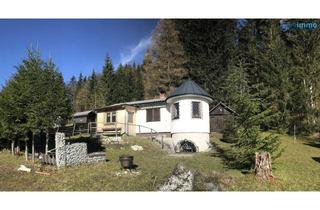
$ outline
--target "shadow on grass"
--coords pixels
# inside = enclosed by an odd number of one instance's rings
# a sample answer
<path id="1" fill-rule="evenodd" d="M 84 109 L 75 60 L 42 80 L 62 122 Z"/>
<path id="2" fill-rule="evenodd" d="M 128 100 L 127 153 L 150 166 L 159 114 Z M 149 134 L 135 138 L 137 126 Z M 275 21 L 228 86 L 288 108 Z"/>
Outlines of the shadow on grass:
<path id="1" fill-rule="evenodd" d="M 134 164 L 133 164 L 131 168 L 131 170 L 136 170 L 138 167 L 138 165 Z"/>
<path id="2" fill-rule="evenodd" d="M 239 169 L 237 170 L 245 169 L 249 169 L 249 168 L 242 166 L 244 165 L 237 164 L 235 160 L 235 156 L 232 151 L 231 149 L 224 148 L 220 147 L 217 143 L 213 142 L 212 143 L 212 144 L 214 148 L 215 152 L 211 153 L 210 156 L 213 157 L 218 157 L 222 159 L 226 167 L 232 169 Z"/>
<path id="3" fill-rule="evenodd" d="M 306 143 L 303 143 L 306 145 L 317 148 L 320 148 L 320 142 L 310 142 Z"/>
<path id="4" fill-rule="evenodd" d="M 304 143 L 304 144 L 309 146 L 312 147 L 320 148 L 320 142 L 307 142 L 309 143 Z"/>
<path id="5" fill-rule="evenodd" d="M 138 169 L 138 165 L 134 164 L 129 168 L 123 168 L 120 163 L 120 169 L 123 170 L 136 171 Z"/>
<path id="6" fill-rule="evenodd" d="M 315 161 L 320 163 L 320 157 L 312 157 L 313 161 L 314 159 Z"/>

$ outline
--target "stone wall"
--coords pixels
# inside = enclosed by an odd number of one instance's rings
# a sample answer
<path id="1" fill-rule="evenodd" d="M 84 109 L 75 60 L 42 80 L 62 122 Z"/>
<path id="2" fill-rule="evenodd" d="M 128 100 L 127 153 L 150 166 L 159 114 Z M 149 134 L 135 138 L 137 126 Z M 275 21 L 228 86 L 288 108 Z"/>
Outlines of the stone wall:
<path id="1" fill-rule="evenodd" d="M 55 136 L 56 150 L 56 161 L 57 167 L 69 166 L 78 165 L 85 163 L 92 163 L 96 162 L 105 161 L 106 159 L 105 154 L 104 152 L 100 152 L 92 153 L 88 154 L 87 148 L 87 143 L 85 142 L 75 142 L 71 140 L 71 141 L 65 139 L 65 135 L 66 134 L 57 132 Z"/>
<path id="2" fill-rule="evenodd" d="M 57 132 L 55 135 L 55 142 L 56 152 L 55 150 L 56 157 L 56 161 L 57 167 L 65 166 L 66 164 L 66 155 L 65 157 L 66 150 L 65 139 L 65 135 L 66 134 Z"/>
<path id="3" fill-rule="evenodd" d="M 74 142 L 76 143 L 71 142 L 67 142 L 66 147 L 66 165 L 69 166 L 82 164 L 87 162 L 87 143 L 83 142 Z"/>

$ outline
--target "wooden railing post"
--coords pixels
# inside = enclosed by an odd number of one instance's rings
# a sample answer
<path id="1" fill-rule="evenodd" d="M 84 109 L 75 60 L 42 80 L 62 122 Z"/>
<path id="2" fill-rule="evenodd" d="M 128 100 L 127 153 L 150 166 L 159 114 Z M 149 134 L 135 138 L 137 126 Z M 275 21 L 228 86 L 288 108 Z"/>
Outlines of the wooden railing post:
<path id="1" fill-rule="evenodd" d="M 72 136 L 74 136 L 75 129 L 76 123 L 74 123 L 73 128 Z"/>
<path id="2" fill-rule="evenodd" d="M 162 135 L 161 140 L 161 144 L 162 150 L 164 148 L 163 137 Z"/>
<path id="3" fill-rule="evenodd" d="M 116 139 L 118 139 L 117 132 L 117 122 L 115 122 L 115 129 L 116 135 Z"/>

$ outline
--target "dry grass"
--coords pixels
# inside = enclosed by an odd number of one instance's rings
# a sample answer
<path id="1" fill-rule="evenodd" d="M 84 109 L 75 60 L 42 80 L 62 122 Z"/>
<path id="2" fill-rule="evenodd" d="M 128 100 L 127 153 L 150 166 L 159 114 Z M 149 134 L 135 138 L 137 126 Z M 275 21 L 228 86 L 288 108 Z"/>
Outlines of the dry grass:
<path id="1" fill-rule="evenodd" d="M 0 152 L 0 190 L 3 191 L 152 191 L 157 190 L 158 186 L 165 182 L 178 162 L 184 163 L 187 167 L 196 171 L 202 176 L 197 176 L 195 190 L 203 190 L 203 182 L 218 182 L 222 190 L 243 191 L 268 190 L 300 190 L 305 191 L 316 190 L 320 190 L 320 163 L 313 158 L 320 157 L 320 148 L 313 145 L 306 145 L 311 142 L 299 139 L 294 145 L 291 138 L 287 136 L 281 136 L 282 142 L 286 149 L 282 156 L 274 164 L 274 174 L 277 178 L 275 182 L 266 184 L 257 182 L 251 174 L 245 175 L 239 171 L 227 168 L 223 163 L 222 159 L 215 154 L 211 153 L 200 153 L 189 156 L 185 156 L 169 155 L 147 139 L 131 138 L 127 139 L 128 144 L 122 146 L 116 145 L 107 147 L 106 152 L 108 161 L 102 163 L 72 167 L 68 167 L 60 170 L 50 167 L 44 169 L 52 175 L 48 176 L 32 173 L 20 172 L 16 171 L 20 164 L 25 164 L 38 170 L 38 165 L 23 161 L 23 156 L 19 157 L 12 157 L 7 150 Z M 117 172 L 120 172 L 119 155 L 128 154 L 134 155 L 134 163 L 138 165 L 139 175 L 130 175 L 116 176 Z M 135 151 L 131 150 L 130 146 L 135 144 L 143 146 L 144 151 Z M 213 136 L 213 140 L 221 146 L 228 147 L 231 145 L 219 141 L 218 136 Z"/>
<path id="2" fill-rule="evenodd" d="M 244 191 L 320 191 L 320 161 L 318 161 L 320 156 L 320 146 L 316 143 L 314 139 L 304 138 L 298 138 L 296 142 L 294 142 L 292 137 L 285 135 L 281 135 L 280 138 L 282 145 L 285 149 L 280 158 L 277 159 L 273 164 L 273 173 L 276 178 L 272 183 L 261 183 L 256 180 L 252 174 L 237 176 L 236 181 L 234 185 L 229 186 L 229 190 Z M 220 146 L 226 150 L 230 145 L 219 140 L 219 138 L 215 135 L 214 141 Z"/>

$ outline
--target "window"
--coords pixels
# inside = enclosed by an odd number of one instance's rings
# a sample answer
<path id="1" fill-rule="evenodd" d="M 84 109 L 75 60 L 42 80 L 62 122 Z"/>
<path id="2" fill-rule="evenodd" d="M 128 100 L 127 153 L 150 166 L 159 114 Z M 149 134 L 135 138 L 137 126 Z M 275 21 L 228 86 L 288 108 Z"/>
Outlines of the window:
<path id="1" fill-rule="evenodd" d="M 154 108 L 152 109 L 147 109 L 146 112 L 146 121 L 149 122 L 160 121 L 160 108 Z"/>
<path id="2" fill-rule="evenodd" d="M 133 123 L 133 114 L 135 113 L 132 112 L 128 112 L 128 123 Z"/>
<path id="3" fill-rule="evenodd" d="M 201 118 L 201 111 L 200 102 L 192 102 L 192 118 Z"/>
<path id="4" fill-rule="evenodd" d="M 172 119 L 179 119 L 180 114 L 179 111 L 179 103 L 174 103 L 172 107 Z"/>
<path id="5" fill-rule="evenodd" d="M 107 112 L 106 115 L 106 123 L 112 123 L 116 122 L 116 112 Z"/>

